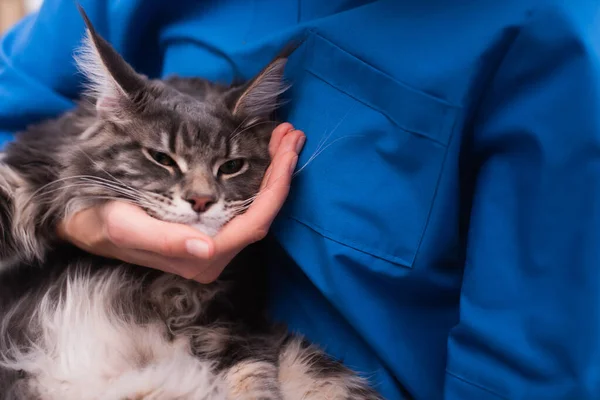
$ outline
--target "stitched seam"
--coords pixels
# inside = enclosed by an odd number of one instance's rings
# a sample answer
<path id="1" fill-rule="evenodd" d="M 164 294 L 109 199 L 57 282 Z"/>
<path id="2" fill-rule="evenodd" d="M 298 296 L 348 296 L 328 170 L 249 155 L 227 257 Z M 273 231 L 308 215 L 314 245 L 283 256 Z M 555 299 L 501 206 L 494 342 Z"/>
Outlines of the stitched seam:
<path id="1" fill-rule="evenodd" d="M 415 258 L 413 264 L 415 263 L 419 255 L 422 244 L 429 228 L 430 219 L 438 197 L 439 187 L 446 165 L 448 151 L 446 151 L 438 179 L 434 196 L 425 227 L 415 254 Z M 483 87 L 481 94 L 478 98 L 476 103 L 481 104 L 482 99 L 486 90 L 493 82 L 494 78 L 504 62 L 509 52 L 519 35 L 520 31 L 512 36 L 510 43 L 507 47 L 505 52 L 502 57 L 492 69 L 494 71 L 487 80 Z M 456 134 L 456 127 L 458 123 L 458 118 L 455 119 L 447 147 L 449 149 Z M 478 110 L 474 110 L 471 118 L 475 117 Z M 467 122 L 466 115 L 462 118 Z M 466 122 L 464 126 L 467 126 Z"/>
<path id="2" fill-rule="evenodd" d="M 313 31 L 315 36 L 317 36 L 326 42 L 340 51 L 359 61 L 367 66 L 371 69 L 381 74 L 395 83 L 401 86 L 405 89 L 414 93 L 420 95 L 427 97 L 439 103 L 447 106 L 451 108 L 461 108 L 461 106 L 450 102 L 446 100 L 432 95 L 426 92 L 417 89 L 405 83 L 394 78 L 377 68 L 353 54 L 348 52 L 320 34 L 314 31 Z"/>
<path id="3" fill-rule="evenodd" d="M 509 399 L 499 394 L 488 388 L 470 381 L 446 369 L 446 374 L 447 374 L 464 383 L 468 385 L 476 388 L 487 393 L 492 395 L 497 398 L 503 400 L 509 400 Z"/>
<path id="4" fill-rule="evenodd" d="M 440 169 L 437 179 L 435 190 L 427 216 L 422 232 L 420 239 L 415 251 L 415 255 L 413 261 L 413 265 L 416 263 L 420 253 L 421 248 L 426 236 L 434 209 L 435 209 L 442 177 L 443 176 L 448 158 L 449 149 L 455 136 L 455 132 L 458 121 L 458 118 L 455 118 L 448 143 Z"/>
<path id="5" fill-rule="evenodd" d="M 315 224 L 301 220 L 291 215 L 287 215 L 286 217 L 306 227 L 327 239 L 348 248 L 358 251 L 362 253 L 402 267 L 410 269 L 412 268 L 410 263 L 398 256 L 385 252 L 377 252 L 371 249 L 367 246 L 360 246 L 356 244 L 350 239 L 345 238 L 343 239 L 337 239 L 333 237 L 335 233 L 330 231 Z"/>
<path id="6" fill-rule="evenodd" d="M 406 132 L 422 137 L 435 143 L 441 146 L 446 147 L 447 145 L 443 142 L 435 138 L 429 134 L 409 129 L 399 124 L 389 113 L 366 102 L 366 101 L 355 96 L 338 86 L 333 84 L 322 77 L 317 73 L 309 69 L 305 68 L 305 71 L 329 86 L 351 98 L 365 106 L 383 115 L 395 125 L 399 128 Z"/>

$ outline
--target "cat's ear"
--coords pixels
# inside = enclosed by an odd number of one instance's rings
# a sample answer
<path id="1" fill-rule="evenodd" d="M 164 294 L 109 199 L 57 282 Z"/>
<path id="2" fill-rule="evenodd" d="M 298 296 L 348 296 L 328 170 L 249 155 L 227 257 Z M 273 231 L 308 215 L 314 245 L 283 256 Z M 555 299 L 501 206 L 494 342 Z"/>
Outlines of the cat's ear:
<path id="1" fill-rule="evenodd" d="M 141 75 L 137 74 L 107 41 L 98 34 L 82 7 L 77 5 L 87 28 L 87 35 L 82 48 L 76 58 L 77 64 L 88 80 L 91 93 L 96 99 L 96 107 L 100 114 L 110 114 L 124 108 L 124 101 L 132 103 L 137 96 L 145 87 L 146 81 Z"/>
<path id="2" fill-rule="evenodd" d="M 249 82 L 242 86 L 234 89 L 228 93 L 227 102 L 234 116 L 242 118 L 249 124 L 262 119 L 268 119 L 272 114 L 281 104 L 280 97 L 290 86 L 284 80 L 284 70 L 289 56 L 297 46 L 297 44 L 287 45 L 287 47 Z"/>

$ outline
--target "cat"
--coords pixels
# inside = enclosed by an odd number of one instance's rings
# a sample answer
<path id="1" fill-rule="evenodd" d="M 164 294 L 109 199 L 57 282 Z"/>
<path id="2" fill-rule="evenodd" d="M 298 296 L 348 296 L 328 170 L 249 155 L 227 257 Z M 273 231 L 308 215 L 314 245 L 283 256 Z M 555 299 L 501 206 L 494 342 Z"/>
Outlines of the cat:
<path id="1" fill-rule="evenodd" d="M 283 52 L 251 80 L 243 84 L 221 85 L 198 78 L 149 79 L 138 73 L 95 30 L 81 7 L 87 35 L 76 61 L 90 83 L 89 91 L 73 110 L 57 118 L 37 124 L 17 134 L 15 141 L 8 145 L 0 161 L 0 261 L 0 391 L 2 399 L 101 400 L 322 399 L 375 400 L 381 397 L 360 376 L 306 340 L 267 320 L 264 304 L 265 283 L 260 271 L 261 242 L 247 249 L 234 259 L 215 283 L 202 284 L 174 275 L 92 255 L 58 240 L 55 232 L 58 221 L 78 211 L 115 199 L 135 203 L 156 219 L 191 225 L 212 235 L 236 215 L 245 211 L 259 187 L 270 160 L 268 144 L 275 123 L 272 117 L 287 86 L 282 76 L 289 52 Z"/>

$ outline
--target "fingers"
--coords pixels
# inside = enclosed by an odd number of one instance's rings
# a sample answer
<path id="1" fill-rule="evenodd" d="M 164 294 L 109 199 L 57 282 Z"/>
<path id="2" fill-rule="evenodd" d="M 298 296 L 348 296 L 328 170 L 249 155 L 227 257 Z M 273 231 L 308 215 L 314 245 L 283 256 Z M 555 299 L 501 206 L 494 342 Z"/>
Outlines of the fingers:
<path id="1" fill-rule="evenodd" d="M 275 128 L 271 136 L 269 147 L 269 152 L 272 158 L 274 158 L 281 143 L 286 134 L 294 130 L 294 127 L 289 123 L 282 123 Z"/>
<path id="2" fill-rule="evenodd" d="M 259 194 L 243 217 L 247 217 L 244 223 L 253 226 L 263 226 L 267 229 L 276 216 L 288 195 L 291 182 L 291 178 L 299 156 L 294 152 L 288 152 L 278 156 L 274 161 L 273 170 L 264 189 Z"/>
<path id="3" fill-rule="evenodd" d="M 274 162 L 278 155 L 290 151 L 294 151 L 299 154 L 305 142 L 305 136 L 303 132 L 295 130 L 291 124 L 286 123 L 278 126 L 274 131 L 270 145 L 271 156 L 273 160 L 266 172 L 260 187 L 261 192 L 266 187 L 272 175 Z"/>
<path id="4" fill-rule="evenodd" d="M 272 160 L 277 156 L 277 155 L 282 143 L 286 139 L 286 143 L 295 143 L 294 138 L 287 135 L 295 131 L 294 127 L 289 123 L 283 123 L 276 127 L 272 134 L 271 139 L 269 145 L 269 152 Z M 270 165 L 266 171 L 264 178 L 261 184 L 260 189 L 261 190 L 265 187 L 270 176 L 272 172 L 272 165 Z M 302 142 L 297 150 L 298 154 L 304 142 Z M 291 144 L 285 146 L 286 149 L 291 149 Z"/>
<path id="5" fill-rule="evenodd" d="M 105 234 L 109 241 L 118 247 L 122 248 L 149 251 L 167 257 L 192 258 L 209 259 L 214 253 L 214 244 L 212 239 L 191 227 L 184 225 L 161 221 L 151 217 L 142 209 L 126 203 L 114 202 L 106 205 L 103 211 L 103 217 L 105 229 Z"/>
<path id="6" fill-rule="evenodd" d="M 275 152 L 273 153 L 272 158 L 274 161 L 278 154 L 282 154 L 291 151 L 295 152 L 297 156 L 304 145 L 306 137 L 302 131 L 296 130 L 292 126 L 292 129 L 287 131 L 281 140 Z"/>
<path id="7" fill-rule="evenodd" d="M 109 251 L 111 257 L 124 261 L 131 264 L 150 268 L 178 275 L 180 275 L 173 267 L 173 259 L 163 256 L 159 254 L 141 250 L 120 248 L 111 244 Z"/>
<path id="8" fill-rule="evenodd" d="M 232 259 L 234 255 L 232 255 L 225 258 L 217 263 L 213 263 L 206 268 L 198 269 L 197 267 L 193 275 L 190 279 L 194 280 L 203 284 L 211 283 L 218 279 L 220 275 L 227 266 Z"/>
<path id="9" fill-rule="evenodd" d="M 210 283 L 216 280 L 228 264 L 230 260 L 228 256 L 223 257 L 219 256 L 215 262 L 209 262 L 201 260 L 195 260 L 166 257 L 152 252 L 128 249 L 128 250 L 119 250 L 117 258 L 132 264 L 146 267 L 162 271 L 180 276 L 186 279 L 192 279 L 204 284 Z"/>
<path id="10" fill-rule="evenodd" d="M 158 270 L 184 277 L 186 279 L 192 279 L 202 271 L 208 268 L 210 264 L 204 260 L 183 259 L 163 256 L 153 252 L 132 249 L 120 250 L 118 254 L 118 258 L 129 263 Z"/>
<path id="11" fill-rule="evenodd" d="M 283 205 L 288 194 L 292 175 L 298 159 L 298 152 L 304 144 L 305 137 L 302 131 L 291 131 L 283 138 L 271 165 L 269 175 L 265 177 L 264 184 L 256 199 L 246 213 L 234 219 L 221 230 L 214 239 L 216 248 L 219 253 L 235 253 L 249 244 L 264 238 L 272 222 Z"/>

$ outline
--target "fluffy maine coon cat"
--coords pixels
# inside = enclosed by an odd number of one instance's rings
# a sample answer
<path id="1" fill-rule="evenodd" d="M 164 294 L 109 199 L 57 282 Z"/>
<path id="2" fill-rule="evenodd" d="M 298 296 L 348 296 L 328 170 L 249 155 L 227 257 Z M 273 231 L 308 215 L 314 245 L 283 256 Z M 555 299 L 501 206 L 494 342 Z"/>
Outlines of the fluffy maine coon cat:
<path id="1" fill-rule="evenodd" d="M 138 74 L 96 33 L 82 10 L 89 34 L 78 63 L 91 82 L 93 96 L 73 111 L 20 133 L 3 155 L 0 165 L 0 260 L 0 399 L 75 400 L 329 399 L 359 400 L 380 398 L 362 379 L 309 343 L 266 321 L 261 296 L 264 290 L 258 281 L 252 246 L 232 263 L 216 283 L 205 285 L 168 274 L 94 256 L 59 242 L 54 234 L 57 221 L 73 212 L 116 198 L 135 203 L 158 219 L 193 225 L 211 234 L 248 206 L 269 163 L 268 142 L 274 123 L 269 119 L 284 88 L 282 80 L 286 55 L 277 58 L 249 83 L 226 88 L 200 79 L 149 80 Z"/>

